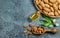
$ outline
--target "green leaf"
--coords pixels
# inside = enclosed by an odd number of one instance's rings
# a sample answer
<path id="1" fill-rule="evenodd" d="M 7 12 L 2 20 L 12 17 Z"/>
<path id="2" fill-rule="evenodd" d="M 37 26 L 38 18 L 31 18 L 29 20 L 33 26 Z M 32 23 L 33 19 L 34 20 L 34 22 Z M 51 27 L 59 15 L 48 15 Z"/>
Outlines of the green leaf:
<path id="1" fill-rule="evenodd" d="M 44 26 L 49 26 L 50 24 L 51 23 L 48 23 L 44 24 Z"/>
<path id="2" fill-rule="evenodd" d="M 48 16 L 44 15 L 43 16 L 47 22 L 51 23 L 51 20 Z"/>
<path id="3" fill-rule="evenodd" d="M 50 17 L 46 16 L 47 15 L 42 14 L 42 17 L 46 19 L 44 20 L 40 20 L 44 26 L 48 26 L 52 24 L 54 27 L 56 26 Z"/>
<path id="4" fill-rule="evenodd" d="M 41 22 L 48 23 L 46 20 L 40 20 Z"/>
<path id="5" fill-rule="evenodd" d="M 51 24 L 49 23 L 45 20 L 40 20 L 44 26 L 49 26 Z"/>

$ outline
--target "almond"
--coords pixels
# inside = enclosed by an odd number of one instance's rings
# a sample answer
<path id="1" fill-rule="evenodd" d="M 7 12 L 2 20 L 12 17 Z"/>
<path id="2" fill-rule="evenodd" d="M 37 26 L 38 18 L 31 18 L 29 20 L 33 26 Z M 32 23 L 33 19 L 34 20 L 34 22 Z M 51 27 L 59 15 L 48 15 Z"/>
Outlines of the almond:
<path id="1" fill-rule="evenodd" d="M 48 0 L 42 0 L 46 3 L 49 3 Z"/>
<path id="2" fill-rule="evenodd" d="M 60 10 L 58 10 L 59 15 L 60 14 Z"/>
<path id="3" fill-rule="evenodd" d="M 50 9 L 45 7 L 44 10 L 48 12 L 52 11 Z"/>
<path id="4" fill-rule="evenodd" d="M 54 12 L 49 12 L 48 15 L 50 16 L 54 16 Z"/>
<path id="5" fill-rule="evenodd" d="M 40 5 L 43 7 L 45 7 L 45 5 L 41 0 Z"/>
<path id="6" fill-rule="evenodd" d="M 55 0 L 50 0 L 51 3 L 55 3 L 57 1 Z"/>
<path id="7" fill-rule="evenodd" d="M 56 12 L 58 10 L 58 6 L 55 4 L 53 4 L 53 7 Z"/>
<path id="8" fill-rule="evenodd" d="M 31 27 L 34 25 L 30 24 L 28 25 Z"/>
<path id="9" fill-rule="evenodd" d="M 59 15 L 58 12 L 55 11 L 55 15 L 58 16 Z"/>
<path id="10" fill-rule="evenodd" d="M 60 3 L 58 7 L 60 10 Z"/>
<path id="11" fill-rule="evenodd" d="M 24 24 L 24 26 L 22 27 L 26 28 L 28 27 Z"/>
<path id="12" fill-rule="evenodd" d="M 49 4 L 45 4 L 45 7 L 50 8 L 50 5 Z"/>
<path id="13" fill-rule="evenodd" d="M 27 28 L 28 31 L 31 31 L 31 28 Z"/>
<path id="14" fill-rule="evenodd" d="M 32 32 L 27 33 L 30 35 L 32 35 Z"/>
<path id="15" fill-rule="evenodd" d="M 51 11 L 54 12 L 54 11 L 53 7 L 50 7 Z"/>
<path id="16" fill-rule="evenodd" d="M 60 0 L 57 0 L 58 3 L 60 3 Z"/>

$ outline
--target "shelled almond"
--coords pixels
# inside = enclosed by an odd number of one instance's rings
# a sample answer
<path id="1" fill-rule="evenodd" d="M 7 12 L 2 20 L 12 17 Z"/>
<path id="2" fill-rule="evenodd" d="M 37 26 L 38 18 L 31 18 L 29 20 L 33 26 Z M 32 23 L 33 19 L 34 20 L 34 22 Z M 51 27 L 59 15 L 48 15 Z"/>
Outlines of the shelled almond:
<path id="1" fill-rule="evenodd" d="M 35 34 L 40 34 L 40 35 L 45 33 L 47 32 L 50 33 L 48 32 L 53 33 L 55 34 L 57 32 L 57 28 L 53 28 L 49 29 L 43 27 L 45 26 L 34 26 L 30 27 L 31 26 L 27 27 L 28 28 L 23 31 L 24 34 L 27 33 L 30 35 Z"/>
<path id="2" fill-rule="evenodd" d="M 56 18 L 56 15 L 58 17 L 60 16 L 60 0 L 40 0 L 40 1 L 39 0 L 34 0 L 35 5 L 39 11 L 41 11 L 41 13 L 42 13 L 50 17 Z M 35 2 L 35 1 L 38 1 L 38 2 Z M 36 3 L 39 3 L 39 4 L 36 4 Z M 46 11 L 45 13 L 44 11 Z M 39 9 L 40 9 L 40 10 Z M 42 10 L 42 11 L 41 10 Z M 56 12 L 55 12 L 56 11 Z M 48 12 L 49 12 L 49 13 Z"/>

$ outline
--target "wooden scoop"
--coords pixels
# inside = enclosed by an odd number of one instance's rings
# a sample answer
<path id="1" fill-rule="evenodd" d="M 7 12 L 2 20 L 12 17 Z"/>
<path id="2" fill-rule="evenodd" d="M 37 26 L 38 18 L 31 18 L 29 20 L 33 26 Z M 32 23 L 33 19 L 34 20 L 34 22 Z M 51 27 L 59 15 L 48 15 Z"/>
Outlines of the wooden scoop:
<path id="1" fill-rule="evenodd" d="M 31 33 L 36 34 L 42 34 L 47 33 L 51 33 L 55 34 L 57 32 L 57 28 L 55 28 L 47 29 L 41 26 L 40 26 L 43 30 L 44 31 L 40 33 L 34 32 Z"/>
<path id="2" fill-rule="evenodd" d="M 57 31 L 57 28 L 53 28 L 51 29 L 46 29 L 45 32 L 54 33 L 54 35 Z"/>

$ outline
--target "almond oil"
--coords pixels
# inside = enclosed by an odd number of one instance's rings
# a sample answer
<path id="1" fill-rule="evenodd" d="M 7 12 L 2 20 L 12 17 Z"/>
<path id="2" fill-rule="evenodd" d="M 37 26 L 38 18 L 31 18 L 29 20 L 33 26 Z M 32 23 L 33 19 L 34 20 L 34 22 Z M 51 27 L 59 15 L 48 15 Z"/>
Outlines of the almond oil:
<path id="1" fill-rule="evenodd" d="M 31 20 L 35 20 L 40 16 L 40 12 L 38 11 L 36 12 L 34 12 L 31 16 L 30 14 L 30 18 Z"/>

